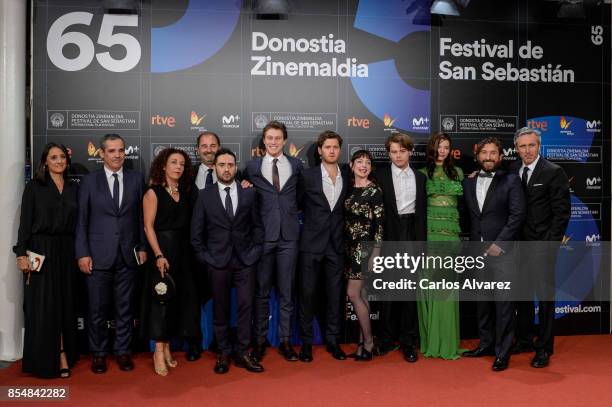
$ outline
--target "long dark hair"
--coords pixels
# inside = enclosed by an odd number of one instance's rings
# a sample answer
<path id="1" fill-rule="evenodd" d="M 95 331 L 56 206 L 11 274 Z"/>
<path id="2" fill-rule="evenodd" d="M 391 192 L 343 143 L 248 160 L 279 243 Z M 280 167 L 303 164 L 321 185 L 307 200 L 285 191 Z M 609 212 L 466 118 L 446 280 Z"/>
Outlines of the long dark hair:
<path id="1" fill-rule="evenodd" d="M 67 149 L 63 144 L 59 144 L 54 142 L 50 142 L 46 144 L 41 154 L 40 160 L 36 171 L 34 177 L 36 181 L 42 184 L 46 183 L 49 176 L 48 171 L 46 164 L 47 158 L 51 148 L 59 148 L 65 154 L 66 158 L 66 168 L 62 174 L 64 179 L 66 179 L 69 166 L 70 166 L 71 162 L 70 156 Z"/>
<path id="2" fill-rule="evenodd" d="M 164 168 L 167 164 L 169 157 L 173 154 L 181 154 L 185 160 L 184 171 L 179 180 L 179 188 L 184 191 L 189 191 L 191 184 L 191 172 L 192 168 L 190 159 L 187 153 L 182 150 L 171 148 L 163 149 L 152 162 L 149 174 L 149 185 L 155 185 L 166 186 L 166 177 Z"/>
<path id="3" fill-rule="evenodd" d="M 369 151 L 361 149 L 354 152 L 351 157 L 350 161 L 351 163 L 351 169 L 354 165 L 355 161 L 360 158 L 365 157 L 369 159 L 371 163 L 371 171 L 367 179 L 373 182 L 376 182 L 376 179 L 374 173 L 373 157 Z M 353 170 L 351 173 L 351 185 L 354 185 L 355 179 Z"/>
<path id="4" fill-rule="evenodd" d="M 442 163 L 443 169 L 446 175 L 451 179 L 456 181 L 458 178 L 458 174 L 456 170 L 454 160 L 452 156 L 452 141 L 449 135 L 444 132 L 440 131 L 433 134 L 430 139 L 427 146 L 427 174 L 429 179 L 433 178 L 433 174 L 436 167 L 436 162 L 438 155 L 438 148 L 440 143 L 445 140 L 449 142 L 449 153 Z"/>

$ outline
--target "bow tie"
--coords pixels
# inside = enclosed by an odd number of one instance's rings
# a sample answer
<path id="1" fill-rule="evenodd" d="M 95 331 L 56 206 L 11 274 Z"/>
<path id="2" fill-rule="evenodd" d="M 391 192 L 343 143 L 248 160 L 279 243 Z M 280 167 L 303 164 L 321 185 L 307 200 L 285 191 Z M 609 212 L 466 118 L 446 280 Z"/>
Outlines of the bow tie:
<path id="1" fill-rule="evenodd" d="M 493 178 L 493 173 L 487 172 L 480 172 L 478 175 L 478 177 L 491 178 Z"/>

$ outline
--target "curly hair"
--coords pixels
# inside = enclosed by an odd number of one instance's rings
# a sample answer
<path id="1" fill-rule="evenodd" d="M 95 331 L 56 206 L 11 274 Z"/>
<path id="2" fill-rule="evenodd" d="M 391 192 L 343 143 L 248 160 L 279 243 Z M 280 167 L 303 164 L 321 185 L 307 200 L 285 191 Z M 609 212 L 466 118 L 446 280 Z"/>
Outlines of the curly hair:
<path id="1" fill-rule="evenodd" d="M 153 161 L 149 173 L 149 180 L 148 185 L 152 186 L 155 185 L 166 186 L 166 176 L 164 168 L 167 164 L 168 160 L 172 154 L 178 154 L 182 155 L 185 161 L 184 171 L 179 180 L 179 189 L 187 191 L 191 188 L 192 168 L 191 161 L 187 153 L 182 150 L 171 148 L 167 148 L 162 150 Z"/>

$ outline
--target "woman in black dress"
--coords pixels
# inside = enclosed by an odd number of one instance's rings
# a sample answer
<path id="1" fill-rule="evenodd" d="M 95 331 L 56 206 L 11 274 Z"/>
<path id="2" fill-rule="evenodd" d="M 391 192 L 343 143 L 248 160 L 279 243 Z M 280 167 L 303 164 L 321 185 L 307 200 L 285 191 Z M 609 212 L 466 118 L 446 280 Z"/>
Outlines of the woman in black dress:
<path id="1" fill-rule="evenodd" d="M 384 211 L 382 190 L 373 182 L 372 169 L 372 156 L 367 150 L 359 150 L 352 155 L 350 164 L 353 176 L 353 183 L 349 195 L 345 201 L 345 235 L 347 259 L 346 263 L 347 293 L 352 304 L 359 321 L 362 341 L 353 355 L 357 361 L 368 361 L 372 359 L 372 350 L 374 345 L 370 321 L 370 310 L 366 292 L 364 288 L 362 264 L 369 262 L 371 257 L 377 253 L 378 247 L 373 248 L 371 253 L 367 252 L 364 242 L 371 242 L 382 243 Z"/>
<path id="2" fill-rule="evenodd" d="M 176 367 L 179 363 L 171 356 L 169 339 L 179 335 L 188 336 L 184 331 L 184 310 L 181 306 L 181 300 L 186 283 L 184 275 L 188 272 L 190 255 L 189 229 L 190 225 L 190 200 L 188 195 L 190 187 L 190 177 L 188 173 L 191 163 L 186 153 L 180 150 L 169 148 L 162 151 L 152 163 L 149 182 L 150 188 L 144 195 L 143 206 L 145 232 L 152 254 L 148 269 L 148 276 L 144 294 L 146 299 L 144 320 L 149 339 L 156 341 L 153 359 L 155 373 L 165 377 L 168 373 L 167 367 Z M 164 301 L 160 301 L 153 296 L 154 282 L 164 277 L 167 272 L 175 282 L 176 292 L 174 296 Z"/>
<path id="3" fill-rule="evenodd" d="M 55 143 L 48 143 L 44 148 L 34 179 L 27 184 L 22 197 L 21 212 L 17 244 L 12 248 L 17 257 L 17 266 L 24 274 L 24 304 L 25 330 L 22 369 L 24 373 L 29 373 L 43 378 L 70 377 L 70 369 L 78 359 L 76 336 L 77 323 L 75 314 L 74 287 L 77 269 L 74 253 L 74 236 L 77 214 L 77 187 L 65 178 L 70 159 L 66 147 Z M 45 256 L 40 271 L 35 272 L 27 256 L 27 250 Z"/>

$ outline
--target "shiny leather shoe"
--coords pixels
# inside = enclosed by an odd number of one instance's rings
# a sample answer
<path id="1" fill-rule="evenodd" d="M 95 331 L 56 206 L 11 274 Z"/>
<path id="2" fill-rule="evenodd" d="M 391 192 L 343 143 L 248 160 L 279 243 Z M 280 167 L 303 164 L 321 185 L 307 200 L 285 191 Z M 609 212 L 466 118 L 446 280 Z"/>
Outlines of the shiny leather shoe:
<path id="1" fill-rule="evenodd" d="M 288 341 L 284 341 L 282 342 L 281 342 L 278 348 L 279 353 L 283 356 L 285 360 L 293 362 L 298 360 L 298 356 L 297 354 Z"/>
<path id="2" fill-rule="evenodd" d="M 506 358 L 496 358 L 492 366 L 492 370 L 495 371 L 502 371 L 507 369 L 509 364 L 509 359 L 508 357 Z"/>
<path id="3" fill-rule="evenodd" d="M 340 360 L 344 360 L 346 359 L 346 355 L 339 345 L 335 344 L 328 344 L 326 347 L 327 352 L 329 352 L 335 359 Z"/>
<path id="4" fill-rule="evenodd" d="M 264 354 L 265 356 L 265 351 L 266 347 L 265 344 L 255 344 L 253 347 L 251 354 L 251 357 L 257 361 L 257 362 L 261 362 L 263 359 Z"/>
<path id="5" fill-rule="evenodd" d="M 229 371 L 230 363 L 229 356 L 225 355 L 219 355 L 218 357 L 215 365 L 213 371 L 218 374 L 224 374 L 228 372 Z"/>
<path id="6" fill-rule="evenodd" d="M 475 349 L 463 352 L 461 356 L 468 357 L 475 357 L 490 356 L 494 356 L 494 354 L 493 350 L 480 347 L 475 348 Z"/>
<path id="7" fill-rule="evenodd" d="M 550 357 L 548 353 L 544 351 L 539 351 L 532 360 L 531 362 L 531 366 L 535 368 L 543 368 L 549 365 L 549 363 Z"/>
<path id="8" fill-rule="evenodd" d="M 260 373 L 264 371 L 263 365 L 261 365 L 248 354 L 246 354 L 241 357 L 236 358 L 234 361 L 235 367 L 245 368 L 247 371 L 255 373 Z"/>
<path id="9" fill-rule="evenodd" d="M 299 360 L 303 362 L 311 362 L 313 361 L 312 350 L 312 345 L 310 344 L 303 344 L 300 350 L 299 356 Z"/>
<path id="10" fill-rule="evenodd" d="M 186 354 L 186 359 L 191 362 L 200 359 L 202 352 L 201 346 L 200 345 L 195 343 L 191 343 L 188 347 L 188 350 Z"/>
<path id="11" fill-rule="evenodd" d="M 402 351 L 404 358 L 407 362 L 414 363 L 418 360 L 418 355 L 416 350 L 414 346 L 410 345 L 409 345 L 402 347 Z"/>
<path id="12" fill-rule="evenodd" d="M 121 371 L 130 371 L 134 369 L 134 365 L 131 356 L 128 354 L 123 354 L 125 355 L 120 355 L 116 356 L 116 361 Z"/>
<path id="13" fill-rule="evenodd" d="M 94 356 L 92 360 L 92 362 L 91 369 L 93 373 L 98 374 L 102 374 L 106 372 L 107 370 L 107 365 L 106 356 Z"/>
<path id="14" fill-rule="evenodd" d="M 368 351 L 365 347 L 363 347 L 360 354 L 357 354 L 356 358 L 355 356 L 355 361 L 361 362 L 370 361 L 371 361 L 373 357 L 373 353 L 372 351 Z"/>

